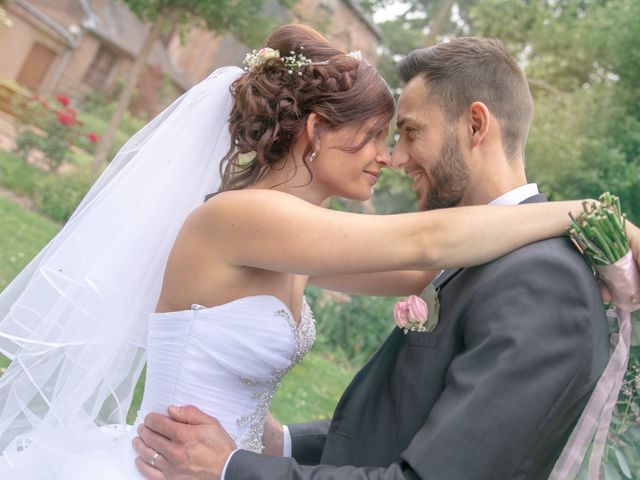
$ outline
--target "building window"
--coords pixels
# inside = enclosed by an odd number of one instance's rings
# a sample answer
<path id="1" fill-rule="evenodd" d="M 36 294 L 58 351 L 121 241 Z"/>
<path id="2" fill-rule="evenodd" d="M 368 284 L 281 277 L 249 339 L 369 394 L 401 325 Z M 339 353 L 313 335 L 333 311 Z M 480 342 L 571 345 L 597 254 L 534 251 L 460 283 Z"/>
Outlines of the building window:
<path id="1" fill-rule="evenodd" d="M 39 91 L 42 87 L 46 76 L 51 66 L 56 58 L 56 53 L 47 47 L 39 43 L 35 43 L 32 47 L 25 61 L 17 78 L 18 82 L 33 91 Z"/>
<path id="2" fill-rule="evenodd" d="M 95 89 L 100 89 L 104 87 L 107 79 L 116 61 L 116 57 L 114 53 L 103 46 L 101 46 L 95 56 L 84 77 L 84 82 Z"/>

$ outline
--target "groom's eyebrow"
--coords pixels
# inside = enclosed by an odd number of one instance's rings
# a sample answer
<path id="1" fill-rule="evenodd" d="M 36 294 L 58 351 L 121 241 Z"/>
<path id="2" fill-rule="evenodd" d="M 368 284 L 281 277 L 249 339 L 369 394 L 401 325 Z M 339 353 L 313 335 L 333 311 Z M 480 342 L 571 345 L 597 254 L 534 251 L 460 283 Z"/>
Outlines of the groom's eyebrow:
<path id="1" fill-rule="evenodd" d="M 424 126 L 413 117 L 409 116 L 405 116 L 396 121 L 396 125 L 397 129 L 402 129 L 403 125 L 409 122 L 416 124 L 418 126 Z"/>
<path id="2" fill-rule="evenodd" d="M 402 127 L 406 122 L 407 121 L 406 117 L 401 118 L 403 119 L 397 120 L 396 125 L 396 127 L 398 130 L 402 128 Z"/>

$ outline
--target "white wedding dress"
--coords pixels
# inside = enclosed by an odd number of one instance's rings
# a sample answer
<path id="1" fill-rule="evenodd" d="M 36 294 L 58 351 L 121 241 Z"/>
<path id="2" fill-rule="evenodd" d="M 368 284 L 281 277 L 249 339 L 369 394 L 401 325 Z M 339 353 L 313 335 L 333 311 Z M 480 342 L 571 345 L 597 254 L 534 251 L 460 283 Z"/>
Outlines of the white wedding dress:
<path id="1" fill-rule="evenodd" d="M 78 452 L 66 445 L 64 435 L 54 430 L 47 434 L 56 442 L 47 442 L 47 448 L 33 444 L 23 452 L 14 453 L 8 458 L 0 458 L 0 478 L 4 480 L 50 479 L 69 480 L 113 480 L 142 478 L 133 464 L 136 454 L 131 445 L 136 426 L 150 412 L 166 413 L 169 405 L 194 405 L 219 420 L 239 448 L 260 452 L 264 422 L 273 396 L 283 377 L 310 349 L 315 339 L 315 323 L 307 301 L 303 300 L 301 319 L 296 322 L 287 306 L 277 297 L 269 295 L 256 295 L 242 298 L 214 307 L 193 306 L 191 310 L 150 314 L 147 344 L 147 374 L 143 400 L 134 428 L 103 427 L 100 434 L 104 436 L 101 448 L 91 451 Z"/>

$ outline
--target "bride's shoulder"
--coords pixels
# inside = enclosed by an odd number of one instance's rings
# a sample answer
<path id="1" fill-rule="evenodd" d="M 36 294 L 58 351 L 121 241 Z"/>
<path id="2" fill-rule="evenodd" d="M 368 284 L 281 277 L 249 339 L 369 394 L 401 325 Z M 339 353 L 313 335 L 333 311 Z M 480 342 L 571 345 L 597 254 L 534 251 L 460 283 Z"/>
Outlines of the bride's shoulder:
<path id="1" fill-rule="evenodd" d="M 194 211 L 190 217 L 191 222 L 204 222 L 208 223 L 215 220 L 217 224 L 242 220 L 257 222 L 271 218 L 279 212 L 284 215 L 293 208 L 311 204 L 293 195 L 283 192 L 265 189 L 244 189 L 242 190 L 228 191 L 219 193 L 210 198 Z"/>
<path id="2" fill-rule="evenodd" d="M 243 211 L 268 211 L 275 207 L 282 207 L 288 204 L 298 204 L 302 203 L 307 204 L 304 200 L 288 193 L 266 189 L 244 189 L 238 190 L 221 192 L 213 196 L 200 207 L 205 215 L 223 215 L 227 213 L 239 214 Z"/>

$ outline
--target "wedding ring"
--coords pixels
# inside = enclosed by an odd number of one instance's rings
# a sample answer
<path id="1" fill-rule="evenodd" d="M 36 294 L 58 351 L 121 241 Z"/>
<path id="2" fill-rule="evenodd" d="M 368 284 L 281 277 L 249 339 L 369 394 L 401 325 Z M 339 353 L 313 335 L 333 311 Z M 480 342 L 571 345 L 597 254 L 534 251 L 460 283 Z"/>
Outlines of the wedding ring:
<path id="1" fill-rule="evenodd" d="M 156 461 L 160 454 L 157 452 L 155 452 L 151 459 L 150 463 L 152 467 L 156 468 Z"/>

